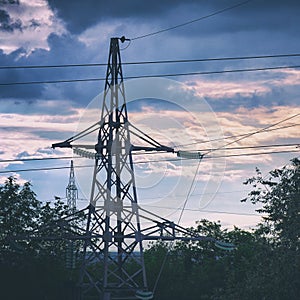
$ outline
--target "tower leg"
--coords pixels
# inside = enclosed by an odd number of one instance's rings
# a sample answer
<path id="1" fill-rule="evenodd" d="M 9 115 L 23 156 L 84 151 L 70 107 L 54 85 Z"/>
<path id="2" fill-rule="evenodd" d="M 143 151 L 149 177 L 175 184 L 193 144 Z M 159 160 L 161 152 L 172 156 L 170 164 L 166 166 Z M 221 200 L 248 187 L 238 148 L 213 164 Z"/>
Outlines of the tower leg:
<path id="1" fill-rule="evenodd" d="M 108 292 L 104 292 L 103 300 L 111 300 L 111 294 Z"/>

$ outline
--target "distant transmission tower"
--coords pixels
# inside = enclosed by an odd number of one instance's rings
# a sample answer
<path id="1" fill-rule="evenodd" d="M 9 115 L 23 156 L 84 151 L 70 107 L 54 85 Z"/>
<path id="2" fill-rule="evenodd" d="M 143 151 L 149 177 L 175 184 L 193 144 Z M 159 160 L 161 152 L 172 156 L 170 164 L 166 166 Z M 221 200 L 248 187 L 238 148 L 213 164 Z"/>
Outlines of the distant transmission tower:
<path id="1" fill-rule="evenodd" d="M 71 160 L 70 169 L 69 181 L 68 185 L 66 189 L 66 196 L 68 209 L 70 213 L 71 214 L 75 212 L 76 210 L 76 204 L 78 197 L 78 190 L 75 181 L 75 176 L 74 171 L 73 160 Z"/>
<path id="2" fill-rule="evenodd" d="M 81 299 L 100 299 L 104 300 L 119 299 L 153 299 L 153 293 L 149 290 L 147 282 L 143 251 L 143 241 L 156 240 L 207 241 L 216 242 L 215 238 L 201 236 L 154 214 L 142 208 L 138 205 L 133 163 L 132 151 L 161 151 L 175 153 L 174 149 L 161 144 L 131 124 L 128 119 L 119 44 L 119 40 L 124 42 L 125 38 L 111 38 L 101 117 L 98 122 L 63 142 L 51 145 L 54 147 L 66 147 L 73 148 L 74 153 L 95 160 L 89 205 L 85 211 L 86 221 L 85 231 L 71 231 L 67 238 L 78 239 L 84 242 L 83 259 L 80 276 Z M 70 144 L 98 130 L 97 142 L 93 145 Z M 75 191 L 70 174 L 70 199 L 70 207 L 74 207 Z M 132 134 L 139 138 L 144 146 L 133 145 L 130 138 Z M 191 154 L 184 151 L 177 151 L 177 156 L 190 158 Z M 63 223 L 59 221 L 58 226 L 63 229 L 67 221 L 72 224 L 72 218 L 65 218 Z M 220 246 L 227 250 L 233 249 L 231 244 L 221 243 Z M 141 219 L 151 223 L 147 228 L 142 228 Z M 198 153 L 194 153 L 195 158 L 201 159 L 203 157 Z"/>
<path id="3" fill-rule="evenodd" d="M 69 215 L 73 215 L 76 211 L 76 204 L 78 197 L 78 190 L 76 186 L 75 179 L 74 171 L 73 160 L 71 160 L 70 170 L 69 181 L 68 185 L 66 189 L 66 193 L 68 212 Z M 68 240 L 66 246 L 66 267 L 70 269 L 74 269 L 75 267 L 76 259 L 75 246 L 74 241 L 70 240 Z M 71 221 L 71 225 L 73 225 L 72 223 Z"/>

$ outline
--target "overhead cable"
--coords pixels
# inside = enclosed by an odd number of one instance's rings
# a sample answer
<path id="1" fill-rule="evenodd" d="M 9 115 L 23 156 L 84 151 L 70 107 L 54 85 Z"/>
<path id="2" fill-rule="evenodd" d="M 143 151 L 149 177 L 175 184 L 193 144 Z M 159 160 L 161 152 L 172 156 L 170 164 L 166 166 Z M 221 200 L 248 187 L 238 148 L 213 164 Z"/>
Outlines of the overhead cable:
<path id="1" fill-rule="evenodd" d="M 0 163 L 4 163 L 23 162 L 37 161 L 56 160 L 73 159 L 82 158 L 82 156 L 59 156 L 55 157 L 45 157 L 36 158 L 34 157 L 30 158 L 26 158 L 4 159 L 0 159 Z M 291 143 L 287 144 L 278 144 L 264 145 L 250 146 L 234 147 L 226 148 L 222 148 L 222 150 L 239 150 L 252 149 L 271 148 L 292 147 L 296 146 L 295 147 L 300 145 L 300 143 Z M 136 155 L 146 155 L 157 154 L 161 154 L 161 152 L 136 152 L 131 154 Z M 215 149 L 198 149 L 193 151 L 201 152 L 204 151 L 217 150 Z M 166 153 L 168 152 L 164 152 L 162 153 Z"/>
<path id="2" fill-rule="evenodd" d="M 300 142 L 298 143 L 280 144 L 261 145 L 253 146 L 244 146 L 236 147 L 224 148 L 220 148 L 223 150 L 236 150 L 253 149 L 270 148 L 287 147 L 295 147 L 300 146 Z M 202 149 L 192 150 L 195 151 L 199 152 L 204 151 L 215 151 L 220 149 L 218 148 L 212 148 L 210 149 Z"/>
<path id="3" fill-rule="evenodd" d="M 201 141 L 189 143 L 183 144 L 179 144 L 175 146 L 174 147 L 174 148 L 178 148 L 182 147 L 187 146 L 198 144 L 201 144 L 210 143 L 214 141 L 218 141 L 222 140 L 235 138 L 238 137 L 246 136 L 250 133 L 247 133 L 243 134 L 235 135 L 231 136 L 227 136 L 213 139 L 204 141 Z M 275 131 L 277 130 L 289 128 L 293 127 L 300 126 L 300 124 L 290 124 L 292 125 L 287 125 L 276 128 L 267 129 L 262 132 L 265 132 Z"/>
<path id="4" fill-rule="evenodd" d="M 148 61 L 126 62 L 122 62 L 122 65 L 135 65 L 158 64 L 171 64 L 182 63 L 203 62 L 220 61 L 243 60 L 265 59 L 274 58 L 278 58 L 299 57 L 300 53 L 292 53 L 290 54 L 285 54 L 263 55 L 248 56 L 226 57 L 209 58 L 189 59 L 184 59 L 162 60 Z M 0 70 L 19 69 L 36 69 L 59 68 L 63 68 L 86 67 L 103 67 L 101 66 L 107 67 L 108 63 L 82 63 L 78 64 L 74 64 L 40 65 L 24 65 L 4 66 L 0 66 Z"/>
<path id="5" fill-rule="evenodd" d="M 267 126 L 258 130 L 248 134 L 235 140 L 228 143 L 218 148 L 211 150 L 204 154 L 206 155 L 210 153 L 218 150 L 223 149 L 227 146 L 238 142 L 253 135 L 257 134 L 261 132 L 264 132 L 265 130 L 275 126 L 292 119 L 300 115 L 300 113 L 296 113 L 298 114 L 295 114 L 286 118 L 275 123 Z"/>
<path id="6" fill-rule="evenodd" d="M 124 80 L 129 79 L 155 78 L 169 77 L 184 76 L 207 75 L 218 74 L 233 73 L 248 72 L 267 71 L 285 69 L 295 69 L 300 68 L 300 65 L 292 65 L 288 66 L 284 66 L 268 67 L 259 68 L 237 69 L 228 70 L 210 71 L 195 72 L 179 73 L 156 74 L 150 75 L 146 75 L 128 76 L 123 78 Z M 0 83 L 0 86 L 27 85 L 40 84 L 70 83 L 79 82 L 86 82 L 105 81 L 107 78 L 84 78 L 80 79 L 70 79 L 54 80 L 36 81 L 14 82 Z"/>
<path id="7" fill-rule="evenodd" d="M 235 212 L 231 212 L 225 211 L 216 210 L 198 209 L 186 208 L 183 210 L 188 211 L 192 211 L 202 213 L 200 212 L 207 213 L 212 213 L 225 214 L 236 215 L 255 216 L 261 216 L 260 214 L 250 213 Z M 146 206 L 152 208 L 158 208 L 162 209 L 175 210 L 175 211 L 181 209 L 181 207 L 175 208 L 177 207 L 170 207 L 155 205 L 149 205 L 145 204 L 140 206 Z M 190 195 L 193 196 L 195 195 Z"/>
<path id="8" fill-rule="evenodd" d="M 221 9 L 207 15 L 179 24 L 163 29 L 157 31 L 142 35 L 136 37 L 130 38 L 131 41 L 141 39 L 152 36 L 156 35 L 172 30 L 197 22 L 201 21 L 203 20 L 214 16 L 225 12 L 246 4 L 253 1 L 254 0 L 249 0 L 241 2 L 240 2 L 234 5 Z"/>
<path id="9" fill-rule="evenodd" d="M 221 158 L 232 157 L 247 156 L 266 155 L 270 154 L 291 153 L 298 153 L 300 150 L 296 149 L 298 150 L 285 150 L 279 151 L 257 152 L 236 154 L 232 154 L 215 156 L 205 156 L 201 159 L 210 159 Z M 9 173 L 19 172 L 36 171 L 60 170 L 63 169 L 70 169 L 70 166 L 63 166 L 61 167 L 37 168 L 11 170 L 8 170 L 0 171 L 0 174 Z M 196 160 L 192 158 L 178 159 L 180 158 L 175 158 L 173 159 L 164 159 L 156 160 L 140 161 L 134 162 L 134 165 L 141 164 L 149 163 L 170 162 L 175 162 L 191 160 Z M 74 168 L 85 168 L 94 167 L 94 165 L 81 165 L 77 166 L 74 166 Z"/>

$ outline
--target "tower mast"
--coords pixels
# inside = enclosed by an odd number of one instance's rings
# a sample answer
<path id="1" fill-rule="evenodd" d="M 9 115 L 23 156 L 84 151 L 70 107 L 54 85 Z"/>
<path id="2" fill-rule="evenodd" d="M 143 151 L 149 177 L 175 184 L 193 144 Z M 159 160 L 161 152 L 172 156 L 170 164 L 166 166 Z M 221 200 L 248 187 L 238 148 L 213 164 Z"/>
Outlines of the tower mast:
<path id="1" fill-rule="evenodd" d="M 78 190 L 75 181 L 75 176 L 74 171 L 73 160 L 71 160 L 70 169 L 69 181 L 68 185 L 66 189 L 66 196 L 67 200 L 68 214 L 71 215 L 75 214 L 76 210 L 76 202 L 78 198 Z M 73 240 L 68 240 L 66 246 L 66 267 L 69 269 L 74 269 L 76 264 L 75 245 Z M 74 225 L 75 221 L 71 221 L 69 225 Z"/>
<path id="2" fill-rule="evenodd" d="M 66 218 L 63 223 L 59 222 L 58 227 L 69 232 L 68 238 L 81 240 L 84 244 L 81 270 L 79 283 L 82 291 L 81 295 L 83 300 L 92 298 L 105 300 L 120 299 L 153 299 L 153 293 L 148 291 L 143 252 L 143 241 L 205 241 L 214 242 L 216 246 L 229 251 L 234 250 L 234 245 L 217 241 L 212 237 L 201 236 L 195 233 L 138 206 L 132 155 L 132 151 L 159 151 L 175 153 L 174 149 L 161 144 L 143 132 L 128 121 L 119 44 L 119 40 L 126 41 L 125 37 L 111 39 L 101 116 L 99 121 L 76 135 L 62 142 L 53 144 L 52 148 L 61 147 L 73 148 L 74 153 L 95 160 L 89 205 L 85 210 L 86 226 L 84 231 L 77 227 L 77 231 L 72 230 L 67 224 L 72 224 L 73 218 Z M 97 145 L 77 145 L 72 143 L 91 133 L 98 129 Z M 148 146 L 139 146 L 131 144 L 130 134 L 133 134 L 148 144 Z M 176 151 L 178 157 L 190 157 L 191 154 L 184 151 Z M 153 223 L 142 229 L 140 219 Z M 194 158 L 201 159 L 202 155 L 197 152 Z M 39 236 L 38 231 L 31 236 Z M 94 152 L 87 151 L 94 148 Z"/>
<path id="3" fill-rule="evenodd" d="M 73 160 L 71 160 L 70 166 L 70 170 L 69 181 L 68 185 L 66 189 L 66 193 L 67 203 L 68 209 L 70 214 L 74 213 L 76 209 L 76 202 L 78 198 L 78 190 L 75 181 L 75 176 L 74 171 Z"/>
<path id="4" fill-rule="evenodd" d="M 85 241 L 84 250 L 85 259 L 81 272 L 81 284 L 83 288 L 83 293 L 92 289 L 106 300 L 121 297 L 133 297 L 138 289 L 147 290 L 147 285 L 143 254 L 142 240 L 138 237 L 141 232 L 134 175 L 127 111 L 119 45 L 119 38 L 112 38 L 110 42 L 110 48 L 101 116 L 101 123 L 98 135 L 98 140 L 95 146 L 96 154 L 90 198 L 89 210 L 86 231 L 86 236 L 103 236 L 101 240 L 92 238 Z M 92 274 L 88 267 L 89 262 L 98 262 L 104 266 L 97 274 Z M 137 268 L 132 268 L 133 263 Z M 100 214 L 96 209 L 100 208 Z"/>

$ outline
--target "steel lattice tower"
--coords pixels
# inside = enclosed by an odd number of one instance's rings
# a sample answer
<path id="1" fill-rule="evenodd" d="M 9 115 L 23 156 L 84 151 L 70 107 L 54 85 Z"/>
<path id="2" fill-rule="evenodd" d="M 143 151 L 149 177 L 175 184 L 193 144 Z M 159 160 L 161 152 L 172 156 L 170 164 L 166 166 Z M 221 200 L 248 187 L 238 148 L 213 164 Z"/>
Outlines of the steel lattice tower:
<path id="1" fill-rule="evenodd" d="M 203 241 L 214 242 L 216 246 L 226 250 L 232 250 L 234 245 L 217 241 L 212 237 L 201 236 L 172 222 L 142 208 L 138 206 L 132 155 L 132 151 L 159 151 L 177 153 L 177 156 L 197 159 L 201 159 L 202 155 L 198 153 L 189 153 L 185 151 L 176 151 L 172 148 L 162 145 L 134 126 L 128 120 L 119 44 L 119 40 L 125 42 L 125 37 L 111 39 L 101 116 L 100 121 L 63 142 L 53 144 L 52 148 L 61 147 L 73 148 L 74 153 L 95 160 L 90 197 L 90 202 L 87 208 L 81 211 L 86 217 L 86 230 L 73 225 L 76 213 L 64 218 L 63 222 L 58 221 L 56 225 L 64 233 L 62 238 L 82 241 L 84 245 L 79 284 L 81 289 L 81 298 L 109 300 L 114 299 L 153 299 L 153 294 L 148 290 L 143 252 L 143 241 L 155 240 L 176 241 Z M 70 144 L 95 131 L 98 130 L 96 145 Z M 149 146 L 136 146 L 131 143 L 130 134 L 134 134 Z M 31 233 L 27 238 L 52 238 L 42 236 L 43 230 Z M 152 222 L 150 226 L 141 229 L 141 219 Z"/>
<path id="2" fill-rule="evenodd" d="M 70 169 L 69 182 L 66 189 L 66 193 L 67 205 L 70 213 L 74 213 L 76 209 L 76 202 L 78 198 L 78 190 L 75 181 L 74 168 L 73 164 L 73 160 L 71 160 Z"/>
<path id="3" fill-rule="evenodd" d="M 68 210 L 68 214 L 71 215 L 75 214 L 76 210 L 76 204 L 78 197 L 78 190 L 75 181 L 74 168 L 73 164 L 73 160 L 71 160 L 70 169 L 69 181 L 68 185 L 66 189 L 66 194 Z M 75 245 L 73 240 L 68 240 L 66 246 L 66 267 L 69 269 L 74 269 L 76 265 Z M 73 225 L 74 222 L 71 222 L 71 225 Z"/>
<path id="4" fill-rule="evenodd" d="M 92 238 L 85 241 L 84 252 L 85 261 L 82 268 L 81 283 L 84 292 L 92 288 L 105 299 L 110 299 L 114 297 L 132 297 L 138 289 L 147 290 L 147 285 L 143 254 L 142 240 L 137 236 L 141 233 L 131 150 L 130 135 L 128 128 L 128 120 L 119 45 L 119 38 L 111 38 L 101 118 L 101 124 L 98 135 L 98 141 L 95 148 L 97 154 L 95 164 L 92 183 L 88 218 L 86 230 L 86 234 L 92 236 L 100 235 L 103 239 Z M 97 261 L 104 265 L 99 274 L 90 274 L 87 263 Z M 99 202 L 103 204 L 101 211 L 96 211 Z M 137 267 L 130 271 L 130 269 L 133 264 Z"/>

